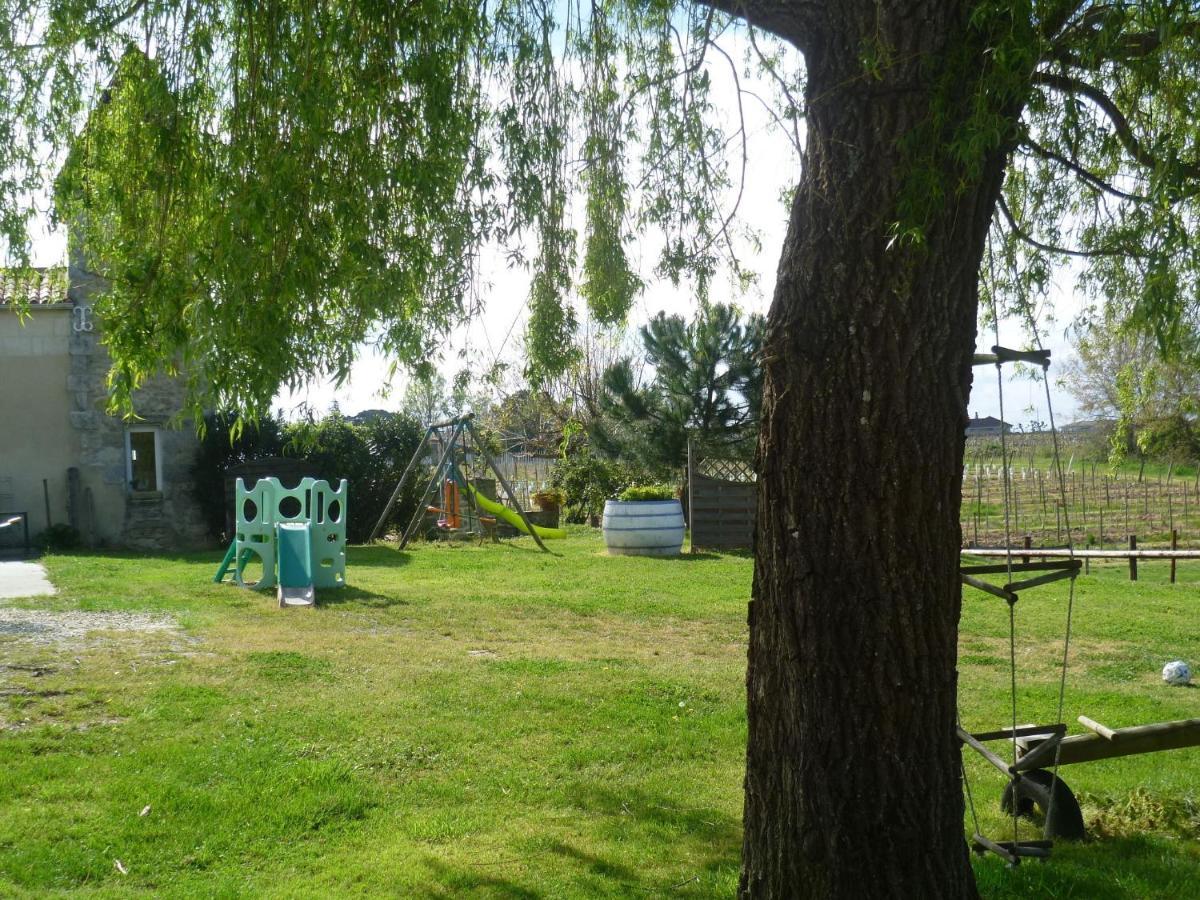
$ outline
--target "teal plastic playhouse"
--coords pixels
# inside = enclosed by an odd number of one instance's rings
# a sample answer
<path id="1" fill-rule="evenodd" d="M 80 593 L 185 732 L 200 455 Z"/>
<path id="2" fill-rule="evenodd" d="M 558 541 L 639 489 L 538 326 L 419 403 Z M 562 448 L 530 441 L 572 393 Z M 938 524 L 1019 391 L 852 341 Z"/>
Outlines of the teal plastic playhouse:
<path id="1" fill-rule="evenodd" d="M 213 581 L 222 582 L 232 571 L 232 581 L 240 586 L 264 589 L 276 586 L 280 607 L 311 606 L 315 601 L 315 589 L 345 586 L 346 568 L 345 550 L 348 483 L 343 478 L 336 490 L 325 480 L 305 478 L 294 488 L 287 488 L 275 477 L 260 478 L 249 491 L 240 477 L 236 482 L 236 534 Z M 243 577 L 246 567 L 256 556 L 261 563 L 262 575 L 257 582 L 247 583 Z"/>

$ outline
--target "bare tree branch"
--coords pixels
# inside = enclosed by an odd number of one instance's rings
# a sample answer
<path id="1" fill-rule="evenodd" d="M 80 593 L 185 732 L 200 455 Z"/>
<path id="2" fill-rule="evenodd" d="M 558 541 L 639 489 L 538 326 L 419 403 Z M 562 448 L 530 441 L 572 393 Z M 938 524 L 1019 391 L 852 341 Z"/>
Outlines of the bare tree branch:
<path id="1" fill-rule="evenodd" d="M 739 271 L 729 228 L 740 207 L 744 194 L 748 164 L 748 150 L 744 108 L 742 101 L 742 90 L 736 64 L 726 51 L 715 43 L 710 41 L 713 48 L 724 57 L 727 62 L 735 84 L 739 121 L 738 135 L 741 141 L 741 161 L 739 187 L 736 198 L 726 217 L 722 222 L 719 233 L 724 239 L 732 260 Z M 712 236 L 701 252 L 706 252 L 716 239 L 717 235 Z"/>
<path id="2" fill-rule="evenodd" d="M 805 113 L 804 105 L 795 98 L 787 82 L 777 70 L 774 64 L 768 59 L 759 46 L 755 36 L 754 29 L 749 29 L 748 34 L 750 43 L 759 60 L 761 65 L 776 82 L 793 111 L 791 132 L 789 136 L 795 149 L 798 153 L 803 154 L 804 147 L 799 134 L 798 121 Z M 776 113 L 776 122 L 780 121 Z"/>
<path id="3" fill-rule="evenodd" d="M 1103 58 L 1115 61 L 1121 61 L 1149 57 L 1176 38 L 1193 39 L 1200 34 L 1200 20 L 1191 19 L 1181 22 L 1169 22 L 1167 29 L 1113 35 L 1106 46 L 1096 47 Z M 1056 60 L 1072 65 L 1083 66 L 1084 62 L 1079 52 L 1088 41 L 1100 39 L 1104 36 L 1100 24 L 1107 15 L 1121 12 L 1119 7 L 1107 4 L 1095 4 L 1088 7 L 1083 16 L 1076 22 L 1069 24 L 1052 40 L 1045 58 Z"/>
<path id="4" fill-rule="evenodd" d="M 1132 158 L 1149 169 L 1158 168 L 1163 162 L 1143 146 L 1134 133 L 1125 115 L 1111 98 L 1097 87 L 1074 77 L 1042 71 L 1033 74 L 1033 83 L 1048 87 L 1061 93 L 1085 97 L 1093 103 L 1110 121 L 1118 139 Z M 1185 177 L 1200 180 L 1200 165 L 1180 162 L 1180 171 Z"/>
<path id="5" fill-rule="evenodd" d="M 1112 257 L 1118 256 L 1137 257 L 1145 257 L 1149 255 L 1125 248 L 1104 248 L 1093 250 L 1080 250 L 1053 245 L 1039 240 L 1017 222 L 1002 194 L 998 204 L 1001 211 L 1008 223 L 1013 234 L 1024 242 L 1035 248 L 1045 252 L 1083 258 Z"/>
<path id="6" fill-rule="evenodd" d="M 1146 202 L 1151 199 L 1144 195 L 1128 193 L 1117 188 L 1104 180 L 1073 159 L 1044 146 L 1030 138 L 1026 138 L 1021 145 L 1038 156 L 1056 162 L 1076 174 L 1086 183 L 1095 189 L 1111 195 L 1120 199 L 1138 202 Z"/>
<path id="7" fill-rule="evenodd" d="M 737 0 L 695 0 L 699 5 L 703 5 L 743 20 L 753 26 L 772 33 L 803 50 L 809 45 L 815 33 L 820 29 L 826 13 L 827 3 L 816 0 Z"/>

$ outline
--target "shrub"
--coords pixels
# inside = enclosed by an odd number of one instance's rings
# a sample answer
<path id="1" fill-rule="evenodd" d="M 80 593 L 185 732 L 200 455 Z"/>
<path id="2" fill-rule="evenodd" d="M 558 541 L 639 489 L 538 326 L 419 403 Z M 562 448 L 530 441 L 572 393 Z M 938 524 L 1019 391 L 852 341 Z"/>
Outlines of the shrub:
<path id="1" fill-rule="evenodd" d="M 235 438 L 232 433 L 236 415 L 228 413 L 206 415 L 198 453 L 192 469 L 193 497 L 199 507 L 208 533 L 215 538 L 222 538 L 226 523 L 225 494 L 224 482 L 226 468 L 256 459 L 283 455 L 284 441 L 282 421 L 271 418 L 262 419 L 258 424 L 246 425 Z"/>
<path id="2" fill-rule="evenodd" d="M 54 524 L 37 534 L 35 538 L 35 544 L 41 551 L 67 551 L 77 549 L 82 545 L 81 533 L 74 527 L 67 524 Z"/>
<path id="3" fill-rule="evenodd" d="M 415 420 L 404 414 L 379 415 L 360 425 L 335 412 L 318 421 L 289 424 L 286 430 L 290 455 L 303 456 L 313 463 L 322 478 L 335 485 L 343 477 L 349 481 L 347 540 L 353 544 L 366 541 L 395 488 L 404 469 L 420 441 L 423 429 Z M 419 500 L 418 495 L 427 478 L 427 473 L 420 471 L 410 476 L 406 490 L 394 506 L 385 526 L 403 528 L 411 517 Z"/>
<path id="4" fill-rule="evenodd" d="M 422 428 L 413 418 L 400 414 L 379 414 L 360 424 L 335 412 L 320 420 L 285 424 L 269 418 L 255 427 L 247 426 L 235 440 L 231 432 L 232 415 L 210 416 L 206 421 L 207 427 L 193 472 L 195 494 L 211 534 L 219 537 L 225 526 L 224 470 L 238 463 L 274 456 L 301 457 L 312 463 L 317 475 L 335 485 L 342 477 L 349 481 L 347 540 L 359 544 L 367 539 L 421 438 Z M 413 514 L 428 472 L 418 471 L 411 476 L 406 490 L 398 499 L 385 525 L 402 528 Z"/>
<path id="5" fill-rule="evenodd" d="M 628 487 L 619 494 L 619 499 L 623 501 L 657 501 L 672 500 L 677 498 L 676 489 L 669 485 L 663 484 L 656 484 L 652 485 L 636 485 Z"/>
<path id="6" fill-rule="evenodd" d="M 636 472 L 627 465 L 611 460 L 600 458 L 585 447 L 569 454 L 556 464 L 552 477 L 552 484 L 564 493 L 565 499 L 563 510 L 565 521 L 571 523 L 586 523 L 590 517 L 601 515 L 606 500 L 612 498 L 629 485 L 645 478 L 644 473 Z"/>
<path id="7" fill-rule="evenodd" d="M 565 501 L 565 494 L 560 489 L 553 488 L 536 491 L 531 498 L 538 508 L 544 510 L 557 510 L 561 508 Z"/>

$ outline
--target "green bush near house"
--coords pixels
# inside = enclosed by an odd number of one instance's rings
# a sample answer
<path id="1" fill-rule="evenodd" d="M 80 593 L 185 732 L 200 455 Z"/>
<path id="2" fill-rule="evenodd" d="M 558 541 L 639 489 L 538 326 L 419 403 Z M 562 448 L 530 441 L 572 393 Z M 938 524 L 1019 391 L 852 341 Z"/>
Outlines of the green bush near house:
<path id="1" fill-rule="evenodd" d="M 343 478 L 349 481 L 347 536 L 351 542 L 364 543 L 384 509 L 422 435 L 422 428 L 411 416 L 383 412 L 361 422 L 348 419 L 336 411 L 319 420 L 291 422 L 268 418 L 236 430 L 234 416 L 226 414 L 209 416 L 193 473 L 194 495 L 203 512 L 210 535 L 220 536 L 225 526 L 226 504 L 224 489 L 225 470 L 234 465 L 262 458 L 281 456 L 303 458 L 309 462 L 318 476 L 335 485 Z M 412 478 L 392 509 L 387 525 L 399 529 L 409 521 L 418 503 L 422 477 Z"/>
<path id="2" fill-rule="evenodd" d="M 552 476 L 552 484 L 565 495 L 564 514 L 565 522 L 579 524 L 588 522 L 589 518 L 601 515 L 606 501 L 614 497 L 631 484 L 646 480 L 650 475 L 627 464 L 596 455 L 586 446 L 570 453 L 556 463 Z"/>
<path id="3" fill-rule="evenodd" d="M 57 552 L 74 550 L 82 547 L 82 538 L 80 532 L 73 526 L 63 523 L 57 523 L 39 532 L 34 539 L 34 545 L 43 552 Z"/>

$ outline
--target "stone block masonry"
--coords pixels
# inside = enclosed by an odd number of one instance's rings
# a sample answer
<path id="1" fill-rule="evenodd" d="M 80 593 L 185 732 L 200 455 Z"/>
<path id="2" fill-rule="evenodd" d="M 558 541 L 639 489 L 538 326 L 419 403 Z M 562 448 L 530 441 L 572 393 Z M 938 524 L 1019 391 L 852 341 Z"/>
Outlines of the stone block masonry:
<path id="1" fill-rule="evenodd" d="M 107 413 L 108 394 L 107 379 L 111 361 L 102 343 L 102 321 L 89 314 L 92 330 L 71 329 L 68 336 L 69 370 L 66 386 L 70 396 L 69 422 L 78 439 L 81 494 L 89 508 L 70 510 L 70 516 L 89 542 L 147 551 L 190 549 L 209 545 L 201 513 L 193 497 L 192 468 L 200 445 L 192 422 L 176 424 L 172 421 L 184 402 L 184 383 L 162 375 L 148 380 L 135 394 L 136 420 L 126 422 Z M 129 428 L 154 428 L 157 433 L 156 451 L 161 479 L 156 491 L 132 492 L 128 480 L 126 435 Z M 70 297 L 75 305 L 91 309 L 93 298 L 104 288 L 101 279 L 73 263 L 70 268 Z"/>

